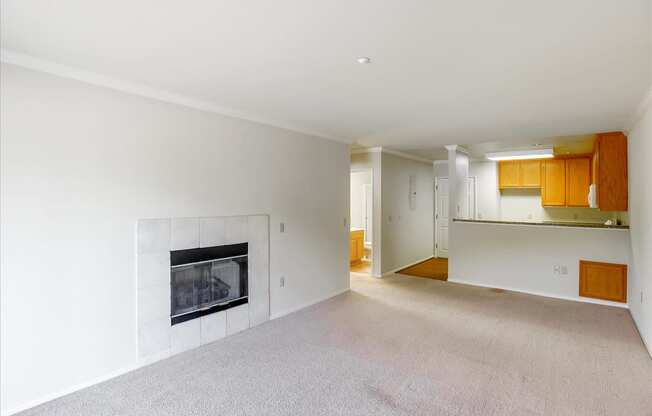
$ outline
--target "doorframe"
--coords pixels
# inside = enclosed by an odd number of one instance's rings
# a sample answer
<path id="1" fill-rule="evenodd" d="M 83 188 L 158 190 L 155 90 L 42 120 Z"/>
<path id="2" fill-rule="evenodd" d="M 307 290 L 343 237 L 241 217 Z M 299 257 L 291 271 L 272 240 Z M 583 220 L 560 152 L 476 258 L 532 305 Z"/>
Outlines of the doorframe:
<path id="1" fill-rule="evenodd" d="M 477 194 L 478 196 L 478 177 L 474 175 L 475 176 L 468 176 L 468 179 L 472 179 L 473 181 L 473 214 L 470 219 L 474 219 L 473 220 L 477 219 L 478 207 Z"/>
<path id="2" fill-rule="evenodd" d="M 448 176 L 435 176 L 434 180 L 433 191 L 434 200 L 433 203 L 434 210 L 433 211 L 433 219 L 434 231 L 433 235 L 434 239 L 434 253 L 436 258 L 439 258 L 438 235 L 438 223 L 439 219 L 437 213 L 438 205 L 437 201 L 439 180 L 444 179 L 448 180 Z"/>

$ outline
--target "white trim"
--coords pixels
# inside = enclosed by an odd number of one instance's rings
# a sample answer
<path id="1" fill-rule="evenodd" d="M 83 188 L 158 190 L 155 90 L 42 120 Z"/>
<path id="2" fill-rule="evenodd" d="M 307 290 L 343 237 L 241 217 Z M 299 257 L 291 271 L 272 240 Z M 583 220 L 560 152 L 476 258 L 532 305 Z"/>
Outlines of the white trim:
<path id="1" fill-rule="evenodd" d="M 313 305 L 327 300 L 334 297 L 347 292 L 351 290 L 348 286 L 346 289 L 336 291 L 333 293 L 319 298 L 311 301 L 306 302 L 300 305 L 274 314 L 270 316 L 270 320 L 276 319 L 298 311 L 305 308 Z"/>
<path id="2" fill-rule="evenodd" d="M 187 107 L 198 110 L 253 122 L 339 142 L 349 144 L 353 142 L 351 140 L 335 136 L 301 126 L 243 111 L 220 106 L 212 102 L 140 84 L 114 78 L 86 70 L 45 60 L 21 53 L 2 48 L 0 52 L 0 61 L 6 63 L 79 81 L 98 86 L 108 88 L 127 93 Z"/>
<path id="3" fill-rule="evenodd" d="M 629 309 L 628 305 L 625 303 L 614 302 L 596 299 L 566 296 L 532 291 L 503 286 L 487 285 L 488 284 L 479 283 L 462 279 L 452 278 L 449 275 L 448 282 L 449 282 L 479 287 L 499 289 L 532 295 L 558 299 L 572 301 L 618 307 L 625 309 Z"/>
<path id="4" fill-rule="evenodd" d="M 433 256 L 431 255 L 426 257 L 412 263 L 405 265 L 384 273 L 383 272 L 381 276 L 373 276 L 376 277 L 386 277 L 390 275 L 394 274 L 398 271 L 415 265 L 423 262 L 433 258 Z"/>
<path id="5" fill-rule="evenodd" d="M 648 108 L 652 103 L 652 85 L 647 90 L 645 94 L 633 113 L 629 119 L 625 123 L 623 127 L 625 131 L 629 131 L 634 128 L 634 127 L 645 113 Z"/>
<path id="6" fill-rule="evenodd" d="M 375 153 L 379 153 L 383 150 L 382 149 L 381 147 L 371 147 L 369 148 L 353 149 L 350 154 L 358 154 Z"/>
<path id="7" fill-rule="evenodd" d="M 67 395 L 106 381 L 151 364 L 169 357 L 171 354 L 170 350 L 167 350 L 141 359 L 136 363 L 110 372 L 102 376 L 96 377 L 89 380 L 58 391 L 54 393 L 47 394 L 37 399 L 28 401 L 6 410 L 3 416 L 9 416 L 32 408 Z"/>
<path id="8" fill-rule="evenodd" d="M 630 315 L 637 331 L 643 343 L 649 354 L 651 359 L 652 359 L 652 345 L 648 345 L 643 335 L 633 314 L 631 314 L 631 308 L 630 311 Z"/>
<path id="9" fill-rule="evenodd" d="M 75 392 L 94 385 L 98 384 L 159 361 L 169 357 L 172 355 L 170 350 L 166 350 L 141 359 L 135 364 L 112 371 L 102 376 L 96 377 L 68 388 L 43 396 L 38 399 L 29 401 L 7 410 L 2 416 L 9 416 Z M 306 303 L 279 313 L 270 316 L 270 319 L 276 319 L 312 305 L 324 301 L 341 294 L 350 291 L 350 287 L 345 289 L 337 291 L 334 293 Z"/>
<path id="10" fill-rule="evenodd" d="M 435 160 L 431 163 L 433 163 L 433 167 L 434 166 L 441 164 L 447 164 L 448 162 L 448 160 Z"/>
<path id="11" fill-rule="evenodd" d="M 369 147 L 371 148 L 353 149 L 350 154 L 380 153 L 390 154 L 407 159 L 429 164 L 435 162 L 431 160 L 410 154 L 395 150 L 382 147 Z"/>
<path id="12" fill-rule="evenodd" d="M 389 154 L 407 159 L 413 160 L 419 162 L 430 164 L 433 162 L 432 160 L 420 157 L 399 151 L 385 148 L 381 148 L 382 152 L 388 154 Z"/>

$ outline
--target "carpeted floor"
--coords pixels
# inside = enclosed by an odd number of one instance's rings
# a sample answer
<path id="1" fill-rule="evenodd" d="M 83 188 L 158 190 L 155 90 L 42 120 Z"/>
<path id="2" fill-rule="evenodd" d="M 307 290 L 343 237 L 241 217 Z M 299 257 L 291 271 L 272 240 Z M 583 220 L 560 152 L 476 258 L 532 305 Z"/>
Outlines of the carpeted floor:
<path id="1" fill-rule="evenodd" d="M 448 278 L 448 258 L 432 258 L 398 271 L 397 274 L 400 274 L 446 281 Z"/>
<path id="2" fill-rule="evenodd" d="M 153 415 L 455 415 L 459 416 L 476 415 L 652 415 L 652 361 L 645 350 L 627 310 L 484 289 L 426 279 L 396 276 L 385 279 L 353 276 L 352 291 L 293 314 L 198 349 L 193 350 L 25 412 L 24 415 Z"/>

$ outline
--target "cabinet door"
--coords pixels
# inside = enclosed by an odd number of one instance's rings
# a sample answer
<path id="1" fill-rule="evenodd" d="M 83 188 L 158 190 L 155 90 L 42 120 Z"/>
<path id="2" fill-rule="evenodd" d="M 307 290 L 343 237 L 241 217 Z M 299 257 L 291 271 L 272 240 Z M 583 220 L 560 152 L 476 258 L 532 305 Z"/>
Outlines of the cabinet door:
<path id="1" fill-rule="evenodd" d="M 575 158 L 566 160 L 566 205 L 574 207 L 588 207 L 588 193 L 591 179 L 590 176 L 590 172 L 591 160 L 588 158 Z"/>
<path id="2" fill-rule="evenodd" d="M 519 186 L 519 166 L 518 161 L 499 161 L 499 188 L 513 188 Z"/>
<path id="3" fill-rule="evenodd" d="M 626 302 L 627 298 L 627 266 L 622 264 L 616 264 L 587 261 L 580 260 L 579 293 L 580 296 L 621 302 Z"/>
<path id="4" fill-rule="evenodd" d="M 565 160 L 561 159 L 549 159 L 542 162 L 542 189 L 541 187 L 542 203 L 543 206 L 566 206 L 566 190 L 566 177 Z"/>
<path id="5" fill-rule="evenodd" d="M 597 138 L 598 144 L 597 182 L 598 194 L 598 205 L 599 209 L 607 211 L 628 211 L 628 178 L 627 155 L 627 138 L 622 132 L 600 133 Z"/>
<path id="6" fill-rule="evenodd" d="M 519 163 L 519 184 L 521 187 L 536 188 L 541 187 L 541 160 L 520 160 Z"/>

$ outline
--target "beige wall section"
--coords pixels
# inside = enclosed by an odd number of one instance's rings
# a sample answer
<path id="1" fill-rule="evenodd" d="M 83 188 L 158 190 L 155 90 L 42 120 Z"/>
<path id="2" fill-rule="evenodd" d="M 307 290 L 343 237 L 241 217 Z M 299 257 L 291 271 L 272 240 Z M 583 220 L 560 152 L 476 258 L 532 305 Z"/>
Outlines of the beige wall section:
<path id="1" fill-rule="evenodd" d="M 398 156 L 392 154 L 382 153 L 382 272 L 386 273 L 424 259 L 433 255 L 433 187 L 434 181 L 432 176 L 433 168 L 431 163 L 420 162 Z M 409 200 L 409 175 L 415 175 L 417 194 L 416 209 L 410 209 Z"/>
<path id="2" fill-rule="evenodd" d="M 651 355 L 652 355 L 652 194 L 650 190 L 650 180 L 652 176 L 652 106 L 648 106 L 642 117 L 628 134 L 628 162 L 629 202 L 631 229 L 630 233 L 631 241 L 632 255 L 628 281 L 628 301 L 631 313 L 634 319 Z"/>
<path id="3" fill-rule="evenodd" d="M 383 260 L 382 257 L 382 202 L 381 169 L 382 161 L 380 152 L 370 152 L 366 153 L 355 153 L 350 155 L 350 165 L 351 171 L 372 170 L 372 175 L 373 211 L 372 242 L 372 275 L 378 277 L 382 275 L 381 268 Z"/>
<path id="4" fill-rule="evenodd" d="M 270 213 L 270 236 L 271 314 L 278 316 L 348 289 L 348 229 L 343 222 L 349 215 L 350 146 L 285 130 L 186 108 L 2 64 L 1 71 L 1 245 L 2 303 L 1 330 L 2 410 L 28 404 L 137 365 L 137 338 L 135 228 L 139 218 L 198 217 Z M 286 222 L 286 234 L 279 233 L 279 221 Z M 286 276 L 286 287 L 279 287 L 279 276 Z"/>

